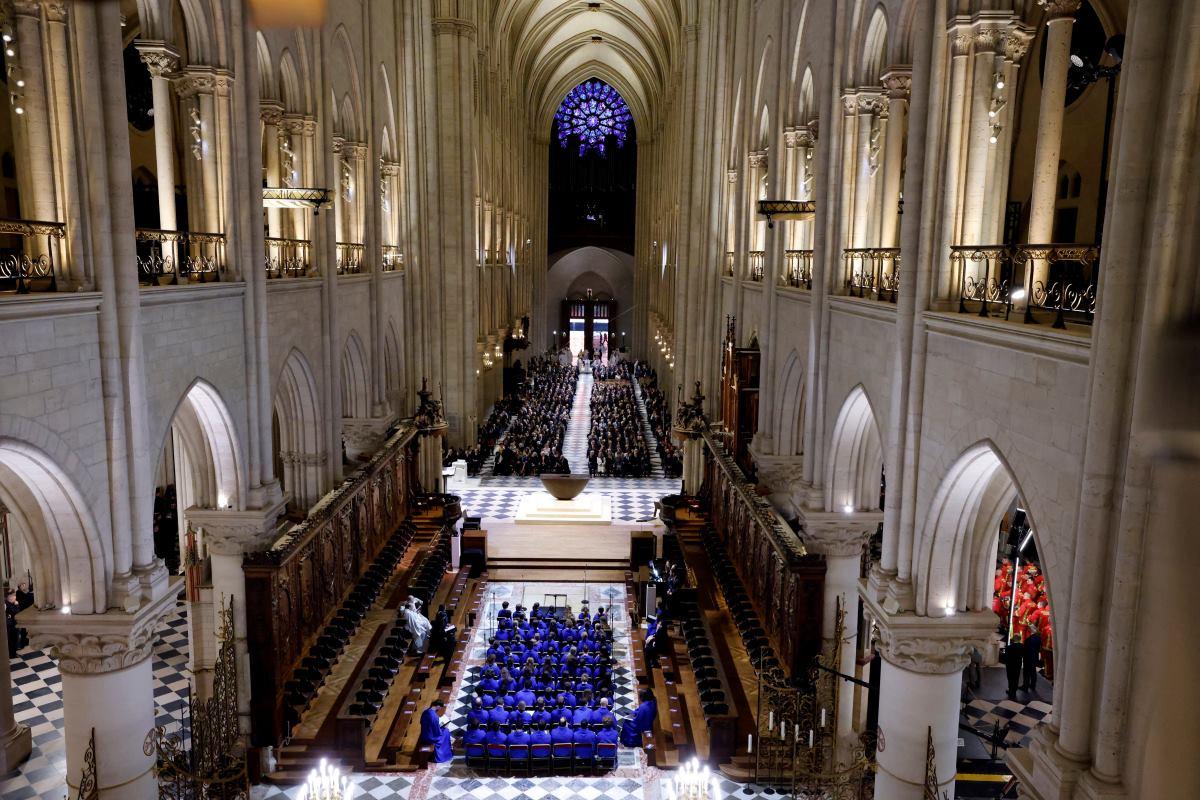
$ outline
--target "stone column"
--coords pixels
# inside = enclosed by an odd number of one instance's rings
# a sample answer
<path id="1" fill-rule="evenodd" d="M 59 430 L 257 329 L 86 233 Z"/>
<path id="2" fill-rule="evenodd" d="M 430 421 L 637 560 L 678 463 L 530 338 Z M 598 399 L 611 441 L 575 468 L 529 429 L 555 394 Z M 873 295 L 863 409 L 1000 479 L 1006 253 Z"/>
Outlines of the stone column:
<path id="1" fill-rule="evenodd" d="M 222 85 L 227 84 L 228 76 L 208 66 L 190 66 L 177 76 L 177 91 L 181 100 L 185 100 L 187 137 L 185 161 L 192 166 L 194 180 L 188 180 L 189 198 L 189 228 L 218 233 L 223 232 L 220 151 L 217 140 L 217 92 Z"/>
<path id="2" fill-rule="evenodd" d="M 0 775 L 10 773 L 30 756 L 32 743 L 29 727 L 15 722 L 12 699 L 10 662 L 8 656 L 7 624 L 0 629 Z"/>
<path id="3" fill-rule="evenodd" d="M 992 134 L 990 112 L 996 89 L 997 52 L 1002 40 L 1001 28 L 988 26 L 977 29 L 974 34 L 974 74 L 968 109 L 970 123 L 967 131 L 966 170 L 961 207 L 961 244 L 969 245 L 984 244 L 984 212 L 989 192 L 1004 191 L 1003 187 L 989 186 L 990 166 L 993 161 L 994 144 L 990 141 Z M 968 263 L 967 269 L 975 268 Z"/>
<path id="4" fill-rule="evenodd" d="M 174 100 L 171 85 L 171 76 L 178 68 L 180 55 L 166 42 L 154 42 L 138 40 L 136 46 L 152 77 L 154 132 L 159 210 L 159 228 L 166 230 L 177 230 L 175 189 L 174 126 Z"/>
<path id="5" fill-rule="evenodd" d="M 1037 244 L 1050 243 L 1053 235 L 1056 189 L 1062 138 L 1072 30 L 1075 14 L 1081 6 L 1081 0 L 1038 0 L 1047 12 L 1046 46 L 1037 131 L 1029 225 L 1027 241 Z M 1047 268 L 1043 259 L 1035 275 L 1035 280 L 1045 280 Z"/>
<path id="6" fill-rule="evenodd" d="M 211 602 L 214 618 L 211 626 L 196 626 L 195 630 L 206 630 L 214 636 L 221 626 L 217 615 L 224 604 L 232 601 L 235 648 L 237 659 L 239 725 L 244 736 L 250 732 L 250 669 L 246 641 L 246 586 L 242 562 L 245 554 L 265 549 L 275 539 L 277 519 L 286 511 L 282 500 L 269 508 L 248 510 L 189 508 L 186 516 L 194 528 L 200 531 L 210 559 L 212 580 Z M 202 644 L 202 649 L 215 654 L 220 647 L 214 639 Z"/>
<path id="7" fill-rule="evenodd" d="M 928 740 L 931 732 L 938 781 L 937 796 L 954 796 L 962 671 L 968 663 L 972 647 L 981 647 L 995 629 L 996 617 L 992 611 L 973 612 L 935 619 L 908 614 L 889 615 L 868 596 L 863 596 L 868 615 L 877 622 L 882 666 L 879 693 L 879 735 L 875 795 L 880 800 L 923 800 Z"/>
<path id="8" fill-rule="evenodd" d="M 881 231 L 879 245 L 886 248 L 899 247 L 899 201 L 905 153 L 904 144 L 907 128 L 908 100 L 911 92 L 912 78 L 911 69 L 898 68 L 888 71 L 883 77 L 883 85 L 887 96 L 888 110 L 888 121 L 883 162 L 883 174 L 881 184 Z"/>
<path id="9" fill-rule="evenodd" d="M 857 96 L 855 164 L 856 168 L 853 191 L 853 217 L 851 221 L 851 242 L 855 248 L 869 247 L 876 243 L 871 240 L 870 202 L 879 160 L 880 133 L 879 126 L 883 124 L 881 118 L 884 106 L 884 99 L 881 93 L 860 90 Z M 864 271 L 870 267 L 864 264 Z"/>
<path id="10" fill-rule="evenodd" d="M 856 512 L 851 514 L 810 510 L 801 508 L 799 517 L 804 543 L 809 550 L 824 556 L 826 563 L 822 625 L 825 653 L 836 654 L 833 666 L 844 675 L 856 675 L 858 589 L 860 578 L 863 547 L 882 521 L 882 512 Z M 837 748 L 841 759 L 846 756 L 855 737 L 853 727 L 854 685 L 842 682 L 835 711 L 838 736 Z M 839 602 L 844 614 L 841 641 L 834 640 Z"/>
<path id="11" fill-rule="evenodd" d="M 430 494 L 442 493 L 444 489 L 442 470 L 442 439 L 449 426 L 443 421 L 437 424 L 419 429 L 419 445 L 418 478 L 423 491 Z"/>
<path id="12" fill-rule="evenodd" d="M 57 220 L 56 187 L 52 147 L 54 142 L 42 37 L 41 3 L 30 0 L 19 0 L 12 5 L 15 17 L 14 41 L 7 46 L 16 52 L 16 58 L 8 61 L 20 68 L 19 76 L 26 85 L 17 88 L 14 77 L 9 88 L 15 94 L 14 111 L 19 108 L 23 112 L 13 117 L 13 123 L 21 216 L 26 219 L 43 220 Z M 44 245 L 34 244 L 38 249 Z"/>
<path id="13" fill-rule="evenodd" d="M 86 753 L 93 729 L 95 733 L 96 782 L 101 800 L 145 800 L 157 795 L 152 756 L 145 755 L 143 743 L 155 724 L 154 685 L 151 657 L 157 625 L 175 604 L 175 591 L 170 591 L 132 613 L 111 612 L 92 615 L 63 614 L 57 609 L 41 611 L 31 608 L 20 613 L 21 624 L 29 630 L 33 647 L 48 648 L 61 673 L 67 766 L 67 786 L 72 797 L 76 794 L 84 768 Z"/>
<path id="14" fill-rule="evenodd" d="M 958 25 L 948 31 L 951 59 L 949 73 L 947 128 L 942 156 L 944 160 L 940 229 L 941 235 L 934 266 L 934 301 L 948 302 L 958 289 L 960 276 L 954 271 L 950 259 L 950 246 L 962 243 L 958 225 L 962 197 L 961 182 L 965 159 L 963 142 L 968 130 L 964 124 L 968 97 L 967 76 L 969 69 L 967 61 L 972 39 L 968 29 Z"/>
<path id="15" fill-rule="evenodd" d="M 280 141 L 282 134 L 280 126 L 283 110 L 281 105 L 263 101 L 260 110 L 263 127 L 263 141 L 265 145 L 265 168 L 267 185 L 271 187 L 279 187 L 283 185 L 281 173 L 281 156 Z M 274 207 L 267 209 L 267 228 L 269 237 L 276 238 L 281 237 L 281 209 Z"/>

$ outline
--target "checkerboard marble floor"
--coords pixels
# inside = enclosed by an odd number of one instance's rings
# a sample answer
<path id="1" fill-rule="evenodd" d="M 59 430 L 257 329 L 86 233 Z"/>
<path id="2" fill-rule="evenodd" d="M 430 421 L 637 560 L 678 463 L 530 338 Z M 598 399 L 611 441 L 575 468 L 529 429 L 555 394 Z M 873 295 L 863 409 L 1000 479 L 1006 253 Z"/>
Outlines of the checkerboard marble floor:
<path id="1" fill-rule="evenodd" d="M 0 796 L 6 800 L 26 800 L 33 798 L 60 800 L 65 796 L 66 758 L 63 734 L 64 721 L 60 674 L 56 664 L 45 651 L 27 648 L 11 661 L 14 713 L 17 722 L 30 727 L 33 743 L 32 755 L 16 772 L 0 776 Z M 165 725 L 177 720 L 187 701 L 188 683 L 187 663 L 189 654 L 186 607 L 180 602 L 160 627 L 153 653 L 154 692 L 157 725 Z"/>
<path id="2" fill-rule="evenodd" d="M 1029 747 L 1032 732 L 1053 709 L 1049 701 L 1053 694 L 1052 683 L 1040 675 L 1036 692 L 1018 691 L 1016 700 L 1006 698 L 1007 679 L 1003 666 L 983 669 L 980 691 L 971 693 L 961 708 L 961 720 L 985 736 L 992 733 L 997 722 L 1003 730 L 1007 726 L 1005 741 L 1010 747 Z"/>

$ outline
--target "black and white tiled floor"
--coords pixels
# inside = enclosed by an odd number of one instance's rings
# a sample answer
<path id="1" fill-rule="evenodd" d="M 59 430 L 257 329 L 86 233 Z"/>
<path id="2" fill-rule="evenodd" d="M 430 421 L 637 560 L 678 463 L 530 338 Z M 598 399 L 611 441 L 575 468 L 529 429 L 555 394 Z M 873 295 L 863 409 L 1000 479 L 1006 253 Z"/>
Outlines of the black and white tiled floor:
<path id="1" fill-rule="evenodd" d="M 27 649 L 10 662 L 13 686 L 14 714 L 17 722 L 29 726 L 33 740 L 33 749 L 30 757 L 16 772 L 0 776 L 0 796 L 6 800 L 26 800 L 30 798 L 61 800 L 65 795 L 66 759 L 63 734 L 64 720 L 60 675 L 56 664 L 44 651 Z M 187 701 L 188 688 L 187 665 L 189 654 L 186 609 L 182 602 L 162 622 L 154 648 L 153 665 L 156 724 L 167 725 L 177 720 Z"/>

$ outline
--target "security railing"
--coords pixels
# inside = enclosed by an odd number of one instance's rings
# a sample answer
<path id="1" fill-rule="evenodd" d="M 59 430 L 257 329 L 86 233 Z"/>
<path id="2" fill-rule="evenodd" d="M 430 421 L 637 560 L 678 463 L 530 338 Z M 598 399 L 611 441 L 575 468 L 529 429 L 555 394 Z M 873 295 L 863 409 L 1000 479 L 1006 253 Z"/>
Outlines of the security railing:
<path id="1" fill-rule="evenodd" d="M 14 291 L 20 295 L 35 291 L 57 291 L 57 273 L 64 267 L 63 246 L 65 235 L 65 224 L 57 222 L 11 219 L 0 219 L 0 291 Z"/>
<path id="2" fill-rule="evenodd" d="M 363 244 L 339 242 L 336 245 L 336 274 L 358 274 L 362 272 L 362 266 L 365 248 Z"/>
<path id="3" fill-rule="evenodd" d="M 268 237 L 265 242 L 266 248 L 264 267 L 268 279 L 292 278 L 304 277 L 311 272 L 310 251 L 310 241 L 303 239 Z"/>
<path id="4" fill-rule="evenodd" d="M 217 282 L 225 269 L 225 235 L 221 233 L 178 231 L 141 228 L 135 230 L 136 256 L 139 282 L 148 286 L 176 285 L 180 283 L 198 283 Z"/>
<path id="5" fill-rule="evenodd" d="M 784 256 L 784 271 L 780 278 L 780 285 L 786 287 L 812 289 L 812 272 L 813 250 L 786 250 Z"/>
<path id="6" fill-rule="evenodd" d="M 748 254 L 748 279 L 753 282 L 760 282 L 764 279 L 765 269 L 765 251 L 750 251 Z"/>
<path id="7" fill-rule="evenodd" d="M 398 245 L 382 245 L 382 270 L 385 272 L 392 272 L 403 271 L 404 267 L 404 253 Z"/>
<path id="8" fill-rule="evenodd" d="M 900 248 L 852 248 L 844 250 L 844 280 L 847 296 L 865 298 L 895 303 L 899 288 Z"/>
<path id="9" fill-rule="evenodd" d="M 1068 321 L 1089 325 L 1093 322 L 1097 303 L 1099 247 L 1085 244 L 1025 244 L 1017 245 L 953 246 L 950 253 L 952 274 L 957 277 L 959 289 L 959 313 L 974 313 L 984 317 L 996 316 L 1010 319 L 1014 310 L 1021 314 L 1023 323 L 1038 324 L 1053 314 L 1052 328 L 1065 330 Z"/>

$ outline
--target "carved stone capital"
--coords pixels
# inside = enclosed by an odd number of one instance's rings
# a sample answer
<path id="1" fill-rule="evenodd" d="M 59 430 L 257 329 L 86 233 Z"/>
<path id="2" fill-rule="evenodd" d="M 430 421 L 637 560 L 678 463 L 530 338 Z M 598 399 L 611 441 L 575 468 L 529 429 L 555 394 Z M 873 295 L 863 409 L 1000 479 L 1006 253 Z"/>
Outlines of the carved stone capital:
<path id="1" fill-rule="evenodd" d="M 1004 28 L 992 26 L 987 26 L 976 29 L 974 33 L 974 41 L 976 53 L 978 54 L 991 52 L 992 53 L 998 52 L 1001 48 L 1006 32 Z"/>
<path id="2" fill-rule="evenodd" d="M 810 148 L 815 146 L 816 140 L 815 132 L 811 124 L 806 126 L 801 126 L 796 129 L 796 145 L 801 148 Z"/>
<path id="3" fill-rule="evenodd" d="M 738 176 L 738 170 L 732 169 L 727 171 L 727 182 L 732 183 L 736 183 Z"/>
<path id="4" fill-rule="evenodd" d="M 381 175 L 389 177 L 400 175 L 400 165 L 398 162 L 383 160 L 381 158 L 380 167 Z"/>
<path id="5" fill-rule="evenodd" d="M 848 91 L 842 95 L 842 105 L 844 114 L 850 116 L 857 114 L 858 110 L 858 101 L 857 92 L 853 91 Z"/>
<path id="6" fill-rule="evenodd" d="M 1029 51 L 1033 38 L 1033 31 L 1025 28 L 1021 27 L 1012 30 L 1005 35 L 1003 45 L 1005 56 L 1008 60 L 1014 63 L 1019 63 Z"/>
<path id="7" fill-rule="evenodd" d="M 283 108 L 281 104 L 272 102 L 262 101 L 260 104 L 260 118 L 264 124 L 279 127 L 283 116 Z"/>
<path id="8" fill-rule="evenodd" d="M 167 42 L 139 40 L 134 43 L 141 59 L 146 65 L 153 78 L 159 78 L 170 77 L 178 69 L 180 61 L 179 53 Z"/>
<path id="9" fill-rule="evenodd" d="M 454 35 L 463 36 L 472 39 L 476 38 L 476 26 L 468 20 L 456 18 L 437 18 L 431 21 L 433 36 Z"/>
<path id="10" fill-rule="evenodd" d="M 846 513 L 817 511 L 801 508 L 798 515 L 798 521 L 802 529 L 801 537 L 808 549 L 814 552 L 836 557 L 857 557 L 861 555 L 864 546 L 877 529 L 883 517 L 882 512 L 870 512 L 866 511 Z"/>
<path id="11" fill-rule="evenodd" d="M 969 53 L 974 40 L 974 35 L 969 23 L 959 20 L 956 24 L 952 25 L 948 33 L 951 47 L 952 56 L 965 56 Z"/>
<path id="12" fill-rule="evenodd" d="M 39 17 L 43 3 L 38 0 L 13 0 L 12 7 L 14 14 L 20 16 Z"/>
<path id="13" fill-rule="evenodd" d="M 886 108 L 886 104 L 882 92 L 871 90 L 860 90 L 857 94 L 857 114 L 876 115 L 881 114 Z"/>
<path id="14" fill-rule="evenodd" d="M 886 94 L 889 99 L 908 100 L 911 94 L 912 80 L 911 68 L 898 68 L 887 71 L 882 77 L 881 84 Z"/>
<path id="15" fill-rule="evenodd" d="M 280 122 L 280 130 L 295 135 L 314 136 L 316 131 L 316 122 L 314 118 L 301 114 L 288 114 L 286 113 L 282 115 Z"/>
<path id="16" fill-rule="evenodd" d="M 98 674 L 117 671 L 140 663 L 150 656 L 159 622 L 174 608 L 181 578 L 175 578 L 175 587 L 130 613 L 111 610 L 102 614 L 68 614 L 56 609 L 41 610 L 30 608 L 19 613 L 18 624 L 28 630 L 32 647 L 49 649 L 52 658 L 58 661 L 60 672 L 75 674 Z"/>
<path id="17" fill-rule="evenodd" d="M 276 522 L 286 509 L 281 500 L 277 505 L 264 509 L 240 511 L 229 509 L 214 509 L 191 507 L 185 512 L 187 520 L 194 528 L 201 531 L 209 550 L 220 555 L 239 555 L 266 549 L 275 540 L 277 531 Z"/>
<path id="18" fill-rule="evenodd" d="M 923 674 L 952 674 L 961 671 L 969 662 L 972 648 L 984 649 L 996 631 L 997 617 L 992 611 L 966 612 L 939 618 L 924 617 L 909 613 L 888 614 L 873 598 L 861 593 L 866 613 L 878 627 L 881 656 L 890 663 L 906 671 Z"/>
<path id="19" fill-rule="evenodd" d="M 344 138 L 335 135 L 333 136 L 331 145 L 333 153 L 339 155 L 343 153 L 345 142 Z"/>
<path id="20" fill-rule="evenodd" d="M 762 150 L 760 151 L 753 151 L 748 154 L 748 165 L 753 168 L 767 168 L 768 164 L 768 156 L 767 151 Z"/>
<path id="21" fill-rule="evenodd" d="M 1047 23 L 1060 19 L 1067 18 L 1073 18 L 1080 8 L 1082 4 L 1082 0 L 1038 0 L 1038 4 L 1046 10 L 1046 19 Z"/>
<path id="22" fill-rule="evenodd" d="M 208 66 L 202 66 L 192 65 L 175 74 L 174 79 L 177 94 L 182 99 L 187 99 L 195 95 L 204 94 L 223 96 L 228 95 L 232 87 L 233 77 L 227 70 L 219 69 Z"/>

